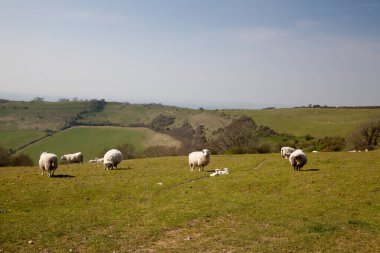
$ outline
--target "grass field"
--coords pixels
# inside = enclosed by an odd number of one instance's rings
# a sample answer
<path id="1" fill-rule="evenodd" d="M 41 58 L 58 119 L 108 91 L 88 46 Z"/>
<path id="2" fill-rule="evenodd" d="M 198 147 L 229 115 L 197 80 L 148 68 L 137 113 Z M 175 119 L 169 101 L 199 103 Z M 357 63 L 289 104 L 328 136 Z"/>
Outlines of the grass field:
<path id="1" fill-rule="evenodd" d="M 215 177 L 207 177 L 212 172 L 189 172 L 186 157 L 169 157 L 129 160 L 122 162 L 118 170 L 106 171 L 95 164 L 60 166 L 54 178 L 39 175 L 38 167 L 16 167 L 0 168 L 0 251 L 5 252 L 380 252 L 380 151 L 356 153 L 309 153 L 309 162 L 301 172 L 293 172 L 288 161 L 281 159 L 279 154 L 253 155 L 214 156 L 206 170 L 228 167 L 232 174 Z"/>
<path id="2" fill-rule="evenodd" d="M 169 146 L 179 146 L 180 142 L 169 136 L 157 133 L 147 128 L 134 128 L 112 127 L 74 127 L 58 133 L 42 140 L 20 151 L 27 154 L 37 163 L 41 152 L 46 151 L 54 153 L 60 156 L 68 153 L 83 152 L 85 162 L 95 157 L 106 148 L 113 148 L 119 145 L 128 144 L 133 145 L 136 151 L 141 151 L 150 146 L 160 145 Z"/>
<path id="3" fill-rule="evenodd" d="M 40 138 L 46 135 L 46 133 L 41 131 L 26 130 L 24 131 L 0 131 L 0 145 L 5 148 L 10 149 L 10 148 L 14 150 L 15 149 L 24 145 L 32 141 Z"/>
<path id="4" fill-rule="evenodd" d="M 63 127 L 67 121 L 75 117 L 80 112 L 89 109 L 89 103 L 85 102 L 71 102 L 67 103 L 63 102 L 11 102 L 0 104 L 0 131 L 32 130 L 38 130 L 42 131 L 46 129 L 53 129 L 57 130 Z"/>
<path id="5" fill-rule="evenodd" d="M 263 110 L 224 110 L 225 114 L 236 115 L 246 115 L 252 117 L 257 124 L 268 126 L 281 133 L 289 133 L 298 136 L 303 136 L 309 134 L 315 137 L 334 136 L 338 136 L 345 137 L 363 123 L 373 118 L 380 118 L 380 109 L 343 109 L 309 108 L 289 108 L 285 109 Z"/>

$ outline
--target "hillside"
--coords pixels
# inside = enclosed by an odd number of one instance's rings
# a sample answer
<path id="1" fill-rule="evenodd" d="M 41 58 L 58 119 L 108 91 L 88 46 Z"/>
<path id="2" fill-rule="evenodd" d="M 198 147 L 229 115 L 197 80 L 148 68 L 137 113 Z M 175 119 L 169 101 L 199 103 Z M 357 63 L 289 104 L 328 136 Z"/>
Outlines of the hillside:
<path id="1" fill-rule="evenodd" d="M 180 142 L 169 136 L 155 132 L 146 128 L 105 127 L 73 127 L 58 133 L 29 146 L 21 151 L 27 154 L 37 163 L 41 152 L 46 151 L 53 152 L 59 156 L 69 153 L 82 152 L 84 156 L 84 161 L 87 161 L 96 157 L 106 148 L 113 148 L 118 145 L 129 144 L 134 146 L 136 152 L 140 152 L 150 146 L 162 145 L 168 147 L 180 147 Z"/>
<path id="2" fill-rule="evenodd" d="M 320 108 L 288 108 L 286 109 L 252 110 L 224 110 L 225 113 L 231 115 L 246 115 L 251 117 L 259 124 L 268 126 L 275 130 L 275 131 L 292 134 L 296 136 L 303 136 L 309 134 L 314 137 L 335 136 L 345 137 L 359 126 L 370 119 L 375 118 L 380 118 L 380 108 L 374 109 Z"/>
<path id="3" fill-rule="evenodd" d="M 0 145 L 8 149 L 15 150 L 44 136 L 48 136 L 72 126 L 112 126 L 152 128 L 152 122 L 160 115 L 164 115 L 173 121 L 160 130 L 161 136 L 165 135 L 166 140 L 173 140 L 168 130 L 177 128 L 175 138 L 184 131 L 180 127 L 188 122 L 194 130 L 199 125 L 205 126 L 204 130 L 207 138 L 213 137 L 219 128 L 223 128 L 242 115 L 246 115 L 250 117 L 259 125 L 267 126 L 280 133 L 292 134 L 302 141 L 303 136 L 309 135 L 313 137 L 338 136 L 345 137 L 363 123 L 373 118 L 380 118 L 380 108 L 367 109 L 351 108 L 289 108 L 245 110 L 216 110 L 190 109 L 158 104 L 136 104 L 112 102 L 107 102 L 103 100 L 89 100 L 91 101 L 61 102 L 20 102 L 10 101 L 0 103 Z M 130 140 L 137 150 L 148 146 L 142 141 L 151 138 L 146 130 L 143 137 L 138 137 L 134 140 L 126 138 L 127 142 Z M 24 151 L 34 155 L 51 146 L 45 147 L 49 140 L 54 138 L 49 138 Z M 270 137 L 264 140 L 265 143 L 273 143 L 278 144 L 283 142 L 283 138 Z M 81 135 L 76 138 L 81 143 L 88 143 L 89 139 L 81 139 L 87 135 Z M 118 139 L 111 143 L 101 143 L 111 146 L 124 143 Z M 169 146 L 172 141 L 165 141 L 158 144 Z M 88 155 L 92 156 L 99 151 L 89 151 Z M 277 146 L 272 146 L 269 150 L 276 150 Z M 63 147 L 68 144 L 60 143 Z M 97 147 L 103 149 L 108 146 Z M 98 138 L 93 136 L 92 141 Z M 115 136 L 119 136 L 116 130 Z M 75 146 L 71 142 L 69 146 Z M 58 150 L 63 152 L 62 148 Z"/>

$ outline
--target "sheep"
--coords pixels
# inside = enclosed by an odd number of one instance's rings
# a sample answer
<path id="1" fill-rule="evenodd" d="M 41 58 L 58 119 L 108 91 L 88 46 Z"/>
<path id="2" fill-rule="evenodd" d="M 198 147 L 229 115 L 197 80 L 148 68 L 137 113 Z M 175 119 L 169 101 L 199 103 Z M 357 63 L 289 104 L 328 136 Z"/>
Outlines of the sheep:
<path id="1" fill-rule="evenodd" d="M 210 151 L 207 149 L 205 149 L 201 151 L 195 151 L 189 154 L 189 162 L 190 170 L 193 171 L 195 167 L 199 167 L 199 171 L 203 171 L 204 170 L 204 166 L 206 166 L 209 164 L 210 160 Z"/>
<path id="2" fill-rule="evenodd" d="M 109 169 L 117 168 L 117 166 L 123 159 L 122 153 L 119 150 L 115 149 L 111 149 L 105 153 L 103 162 L 104 166 L 104 169 L 108 170 Z"/>
<path id="3" fill-rule="evenodd" d="M 90 163 L 102 163 L 104 159 L 105 158 L 99 158 L 97 157 L 93 159 L 88 161 Z"/>
<path id="4" fill-rule="evenodd" d="M 67 154 L 63 155 L 60 159 L 64 161 L 67 161 L 69 163 L 82 163 L 83 165 L 83 156 L 81 152 L 76 152 L 78 153 L 71 154 Z"/>
<path id="5" fill-rule="evenodd" d="M 306 166 L 307 161 L 308 161 L 307 157 L 303 151 L 299 149 L 296 150 L 290 154 L 289 159 L 290 162 L 294 169 L 294 171 L 299 171 L 305 164 Z"/>
<path id="6" fill-rule="evenodd" d="M 209 175 L 213 177 L 214 176 L 224 175 L 225 174 L 229 174 L 230 172 L 228 168 L 224 168 L 224 170 L 216 169 L 215 168 L 215 172 Z"/>
<path id="7" fill-rule="evenodd" d="M 39 166 L 42 172 L 41 175 L 44 175 L 44 171 L 45 169 L 48 173 L 48 177 L 50 177 L 54 176 L 54 173 L 58 166 L 58 159 L 56 155 L 51 153 L 45 152 L 43 152 L 40 156 L 39 162 Z"/>
<path id="8" fill-rule="evenodd" d="M 281 154 L 282 158 L 287 159 L 288 159 L 291 153 L 295 151 L 295 149 L 290 147 L 282 147 L 281 150 Z"/>

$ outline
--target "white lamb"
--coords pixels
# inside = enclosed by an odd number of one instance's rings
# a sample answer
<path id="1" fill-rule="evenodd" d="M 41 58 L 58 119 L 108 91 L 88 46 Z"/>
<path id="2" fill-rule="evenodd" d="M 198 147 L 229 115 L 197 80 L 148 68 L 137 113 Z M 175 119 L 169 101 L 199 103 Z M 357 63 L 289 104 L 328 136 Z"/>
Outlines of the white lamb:
<path id="1" fill-rule="evenodd" d="M 88 161 L 90 163 L 102 163 L 104 159 L 103 158 L 99 158 L 97 157 L 93 159 Z"/>
<path id="2" fill-rule="evenodd" d="M 295 149 L 290 147 L 282 147 L 281 150 L 281 154 L 282 158 L 287 159 L 288 159 L 291 153 L 295 151 Z"/>
<path id="3" fill-rule="evenodd" d="M 308 161 L 307 157 L 303 151 L 299 149 L 298 149 L 291 153 L 289 160 L 294 169 L 294 171 L 299 171 L 305 164 L 306 166 L 307 161 Z"/>
<path id="4" fill-rule="evenodd" d="M 58 166 L 58 159 L 56 155 L 51 153 L 43 152 L 40 156 L 39 162 L 39 166 L 42 172 L 41 175 L 44 175 L 44 171 L 45 169 L 48 173 L 47 172 L 48 177 L 50 177 L 54 176 L 54 173 Z"/>
<path id="5" fill-rule="evenodd" d="M 123 160 L 123 158 L 122 154 L 119 150 L 113 149 L 111 149 L 105 153 L 103 163 L 106 170 L 115 168 L 116 169 L 118 164 Z"/>
<path id="6" fill-rule="evenodd" d="M 190 170 L 193 171 L 195 167 L 199 167 L 199 171 L 203 171 L 205 166 L 206 166 L 209 164 L 210 160 L 210 151 L 207 149 L 205 149 L 201 151 L 196 151 L 189 154 L 189 162 Z"/>
<path id="7" fill-rule="evenodd" d="M 69 163 L 82 163 L 83 165 L 83 156 L 81 152 L 76 152 L 78 153 L 71 154 L 67 154 L 63 155 L 60 159 L 68 162 Z"/>

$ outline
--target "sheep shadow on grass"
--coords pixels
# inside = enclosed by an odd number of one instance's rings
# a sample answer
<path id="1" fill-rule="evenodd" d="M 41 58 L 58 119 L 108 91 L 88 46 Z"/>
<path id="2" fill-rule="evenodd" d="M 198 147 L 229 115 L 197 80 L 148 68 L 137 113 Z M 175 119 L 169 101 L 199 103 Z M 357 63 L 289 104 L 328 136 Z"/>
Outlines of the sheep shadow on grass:
<path id="1" fill-rule="evenodd" d="M 54 175 L 51 177 L 56 178 L 74 178 L 75 176 L 63 174 L 58 174 L 60 175 Z"/>
<path id="2" fill-rule="evenodd" d="M 308 169 L 301 169 L 298 171 L 303 172 L 311 172 L 320 171 L 320 169 L 316 168 L 312 168 Z"/>
<path id="3" fill-rule="evenodd" d="M 119 168 L 109 169 L 109 171 L 118 170 L 131 170 L 134 168 L 130 167 L 120 167 L 122 168 L 117 167 Z"/>

